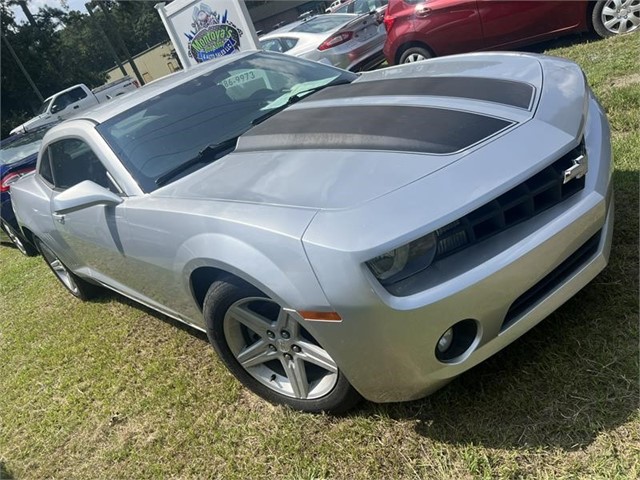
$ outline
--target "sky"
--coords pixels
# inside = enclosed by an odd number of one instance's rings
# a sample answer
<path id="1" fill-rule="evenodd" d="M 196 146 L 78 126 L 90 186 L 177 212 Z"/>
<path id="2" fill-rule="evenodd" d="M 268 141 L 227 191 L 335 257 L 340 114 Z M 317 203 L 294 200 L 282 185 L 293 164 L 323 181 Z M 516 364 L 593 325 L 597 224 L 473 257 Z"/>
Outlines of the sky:
<path id="1" fill-rule="evenodd" d="M 62 1 L 58 0 L 28 0 L 28 6 L 32 13 L 37 13 L 38 9 L 46 5 L 57 8 L 62 8 Z M 68 6 L 70 10 L 79 10 L 86 14 L 86 11 L 84 5 L 88 0 L 66 0 L 65 2 Z M 21 7 L 14 7 L 12 10 L 18 23 L 26 22 L 26 18 L 23 13 Z"/>

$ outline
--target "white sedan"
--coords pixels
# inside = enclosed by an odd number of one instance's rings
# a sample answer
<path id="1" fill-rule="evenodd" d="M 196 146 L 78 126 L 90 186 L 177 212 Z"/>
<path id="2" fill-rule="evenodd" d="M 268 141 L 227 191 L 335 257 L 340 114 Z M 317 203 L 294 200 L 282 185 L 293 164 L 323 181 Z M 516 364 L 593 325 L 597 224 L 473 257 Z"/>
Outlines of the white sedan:
<path id="1" fill-rule="evenodd" d="M 265 50 L 283 53 L 316 61 L 353 71 L 366 70 L 379 64 L 384 60 L 382 51 L 386 38 L 386 31 L 380 21 L 380 15 L 375 11 L 363 15 L 347 14 L 339 14 L 315 16 L 282 27 L 260 38 L 261 47 Z"/>

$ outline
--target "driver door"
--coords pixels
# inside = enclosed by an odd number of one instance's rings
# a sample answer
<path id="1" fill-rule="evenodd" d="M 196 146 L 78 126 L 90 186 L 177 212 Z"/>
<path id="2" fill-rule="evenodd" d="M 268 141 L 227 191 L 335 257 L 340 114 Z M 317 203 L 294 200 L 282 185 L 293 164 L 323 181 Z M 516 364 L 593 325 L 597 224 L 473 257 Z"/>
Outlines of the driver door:
<path id="1" fill-rule="evenodd" d="M 107 171 L 103 164 L 87 143 L 77 138 L 66 138 L 49 144 L 49 156 L 54 186 L 54 190 L 51 196 L 50 208 L 54 226 L 53 236 L 56 244 L 65 250 L 59 255 L 71 264 L 66 265 L 73 270 L 107 283 L 122 276 L 124 259 L 123 248 L 123 241 L 128 228 L 124 219 L 125 202 L 115 206 L 94 205 L 61 215 L 52 210 L 53 200 L 69 188 L 85 180 L 89 180 L 121 196 L 121 191 Z"/>
<path id="2" fill-rule="evenodd" d="M 582 2 L 539 0 L 535 1 L 527 0 L 516 1 L 494 0 L 477 0 L 485 39 L 485 48 L 504 48 L 527 44 L 552 33 L 578 26 Z"/>
<path id="3" fill-rule="evenodd" d="M 69 91 L 62 94 L 55 98 L 51 108 L 51 113 L 61 120 L 68 118 L 80 111 L 89 107 L 97 102 L 93 96 L 89 96 L 85 90 L 79 86 Z"/>

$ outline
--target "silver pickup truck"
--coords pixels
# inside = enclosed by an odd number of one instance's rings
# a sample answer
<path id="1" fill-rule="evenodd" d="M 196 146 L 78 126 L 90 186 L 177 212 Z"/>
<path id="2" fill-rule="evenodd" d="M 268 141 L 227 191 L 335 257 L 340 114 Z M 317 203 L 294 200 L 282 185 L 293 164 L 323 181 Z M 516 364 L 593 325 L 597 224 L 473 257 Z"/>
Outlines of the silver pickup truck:
<path id="1" fill-rule="evenodd" d="M 138 88 L 138 82 L 127 76 L 91 90 L 85 84 L 79 84 L 58 92 L 44 100 L 35 117 L 11 130 L 11 135 L 36 128 L 54 122 L 66 119 L 83 110 Z"/>

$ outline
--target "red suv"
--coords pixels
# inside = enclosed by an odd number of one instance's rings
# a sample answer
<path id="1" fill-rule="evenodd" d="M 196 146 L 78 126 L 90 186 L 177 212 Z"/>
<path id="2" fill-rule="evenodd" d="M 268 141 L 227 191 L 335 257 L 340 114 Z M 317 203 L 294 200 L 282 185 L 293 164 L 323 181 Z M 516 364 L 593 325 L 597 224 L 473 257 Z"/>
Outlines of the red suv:
<path id="1" fill-rule="evenodd" d="M 566 1 L 532 1 L 524 0 L 514 1 L 492 0 L 390 0 L 384 20 L 388 35 L 384 48 L 385 57 L 390 65 L 413 62 L 436 56 L 490 49 L 509 49 L 572 33 L 592 29 L 602 37 L 630 32 L 640 28 L 640 0 Z"/>

